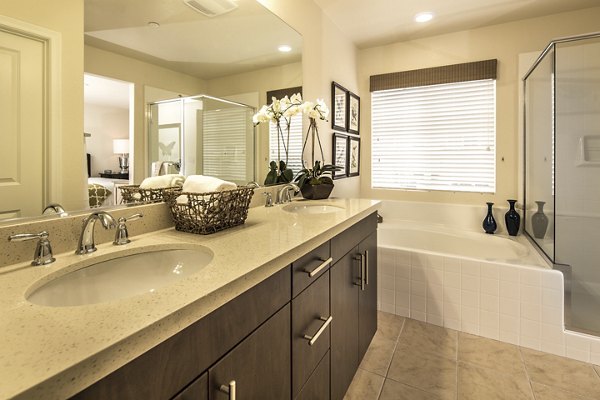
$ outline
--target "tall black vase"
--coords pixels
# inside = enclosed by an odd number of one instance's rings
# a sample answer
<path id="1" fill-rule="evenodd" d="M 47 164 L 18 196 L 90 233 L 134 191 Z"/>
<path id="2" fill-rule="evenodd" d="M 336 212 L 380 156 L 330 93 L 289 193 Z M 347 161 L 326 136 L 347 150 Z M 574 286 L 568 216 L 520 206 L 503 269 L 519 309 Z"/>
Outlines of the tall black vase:
<path id="1" fill-rule="evenodd" d="M 538 207 L 537 212 L 533 214 L 531 219 L 534 237 L 542 240 L 545 236 L 549 221 L 547 216 L 544 213 L 544 209 L 545 201 L 535 201 Z"/>
<path id="2" fill-rule="evenodd" d="M 482 225 L 485 232 L 485 233 L 489 234 L 493 234 L 497 228 L 497 224 L 493 216 L 492 209 L 492 207 L 494 203 L 490 202 L 487 202 L 488 209 L 487 214 L 483 221 Z"/>
<path id="3" fill-rule="evenodd" d="M 507 200 L 510 206 L 509 210 L 505 215 L 505 221 L 507 230 L 510 236 L 516 236 L 519 230 L 520 224 L 520 216 L 516 210 L 515 211 L 515 206 L 516 200 Z"/>

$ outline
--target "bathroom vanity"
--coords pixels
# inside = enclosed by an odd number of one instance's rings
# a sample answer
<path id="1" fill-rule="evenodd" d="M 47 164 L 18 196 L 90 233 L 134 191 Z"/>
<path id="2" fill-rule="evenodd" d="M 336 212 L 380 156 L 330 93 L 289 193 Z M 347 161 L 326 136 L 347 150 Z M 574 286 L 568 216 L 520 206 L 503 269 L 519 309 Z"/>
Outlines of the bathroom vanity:
<path id="1" fill-rule="evenodd" d="M 74 307 L 43 307 L 25 302 L 20 306 L 38 315 L 24 328 L 48 318 L 65 318 L 66 328 L 38 339 L 48 346 L 36 345 L 32 351 L 42 348 L 41 367 L 50 367 L 49 377 L 34 365 L 26 387 L 13 386 L 12 393 L 3 389 L 2 396 L 90 399 L 281 399 L 342 399 L 377 328 L 377 201 L 352 199 L 329 200 L 341 210 L 321 215 L 305 215 L 287 211 L 280 207 L 251 209 L 246 225 L 209 236 L 201 236 L 166 230 L 134 238 L 128 251 L 134 252 L 159 246 L 200 244 L 214 252 L 213 261 L 194 276 L 151 293 L 100 304 Z M 20 362 L 36 356 L 25 349 L 25 358 L 14 347 L 11 351 Z M 114 248 L 100 244 L 97 256 L 107 257 Z M 19 330 L 14 327 L 7 336 L 13 344 L 20 341 L 14 335 Z M 33 340 L 34 332 L 27 332 L 21 343 Z M 72 354 L 65 356 L 64 351 L 72 339 Z M 6 365 L 0 372 L 16 372 Z M 58 260 L 55 269 L 66 268 Z M 47 279 L 41 271 L 37 278 Z"/>

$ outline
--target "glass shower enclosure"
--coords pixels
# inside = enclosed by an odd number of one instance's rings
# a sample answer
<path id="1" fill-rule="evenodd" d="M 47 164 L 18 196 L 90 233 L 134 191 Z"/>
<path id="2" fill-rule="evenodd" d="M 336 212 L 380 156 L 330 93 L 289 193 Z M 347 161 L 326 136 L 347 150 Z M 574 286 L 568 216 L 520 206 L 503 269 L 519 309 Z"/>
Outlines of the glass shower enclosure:
<path id="1" fill-rule="evenodd" d="M 524 189 L 525 233 L 565 277 L 565 324 L 567 329 L 600 335 L 600 32 L 587 35 L 558 39 L 551 42 L 538 58 L 523 79 L 524 91 L 525 170 Z"/>
<path id="2" fill-rule="evenodd" d="M 242 185 L 255 180 L 255 130 L 251 119 L 256 109 L 243 104 L 205 95 L 194 96 L 171 99 L 149 104 L 148 125 L 148 172 L 150 176 L 165 173 L 180 173 L 184 175 L 206 175 L 213 176 Z"/>

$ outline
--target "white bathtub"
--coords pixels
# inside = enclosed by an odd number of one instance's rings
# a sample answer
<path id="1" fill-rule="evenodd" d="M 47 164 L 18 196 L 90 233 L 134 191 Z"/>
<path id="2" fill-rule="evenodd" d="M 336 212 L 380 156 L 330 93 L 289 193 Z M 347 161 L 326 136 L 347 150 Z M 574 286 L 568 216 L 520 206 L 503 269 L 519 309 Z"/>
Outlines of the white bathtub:
<path id="1" fill-rule="evenodd" d="M 442 226 L 436 226 L 404 221 L 393 221 L 380 224 L 378 232 L 378 248 L 399 249 L 420 252 L 434 253 L 441 255 L 501 263 L 523 265 L 548 268 L 548 266 L 544 261 L 533 249 L 526 239 L 521 237 L 513 238 L 511 237 L 474 232 L 453 230 Z"/>

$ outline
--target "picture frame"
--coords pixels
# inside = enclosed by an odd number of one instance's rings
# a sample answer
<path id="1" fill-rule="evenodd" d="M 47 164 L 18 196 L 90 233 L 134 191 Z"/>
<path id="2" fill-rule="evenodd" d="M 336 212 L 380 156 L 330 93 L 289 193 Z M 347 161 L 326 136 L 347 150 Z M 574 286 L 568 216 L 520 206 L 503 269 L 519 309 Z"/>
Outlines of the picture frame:
<path id="1" fill-rule="evenodd" d="M 352 92 L 348 92 L 348 112 L 347 110 L 348 127 L 347 132 L 359 135 L 360 125 L 360 97 Z"/>
<path id="2" fill-rule="evenodd" d="M 181 159 L 180 151 L 181 143 L 181 124 L 177 123 L 172 124 L 164 124 L 158 126 L 158 156 L 156 160 L 166 162 L 179 162 Z"/>
<path id="3" fill-rule="evenodd" d="M 347 114 L 348 106 L 348 90 L 342 86 L 335 82 L 332 82 L 332 91 L 331 95 L 332 97 L 331 101 L 332 107 L 331 119 L 332 123 L 332 129 L 347 132 L 348 122 Z"/>
<path id="4" fill-rule="evenodd" d="M 347 176 L 358 176 L 360 173 L 360 138 L 348 136 L 348 140 L 347 161 Z"/>
<path id="5" fill-rule="evenodd" d="M 348 147 L 348 136 L 342 133 L 334 132 L 332 138 L 333 136 L 333 145 L 332 164 L 343 169 L 339 171 L 333 171 L 332 176 L 333 179 L 339 179 L 346 178 L 348 169 L 347 161 L 348 159 L 347 155 Z"/>

